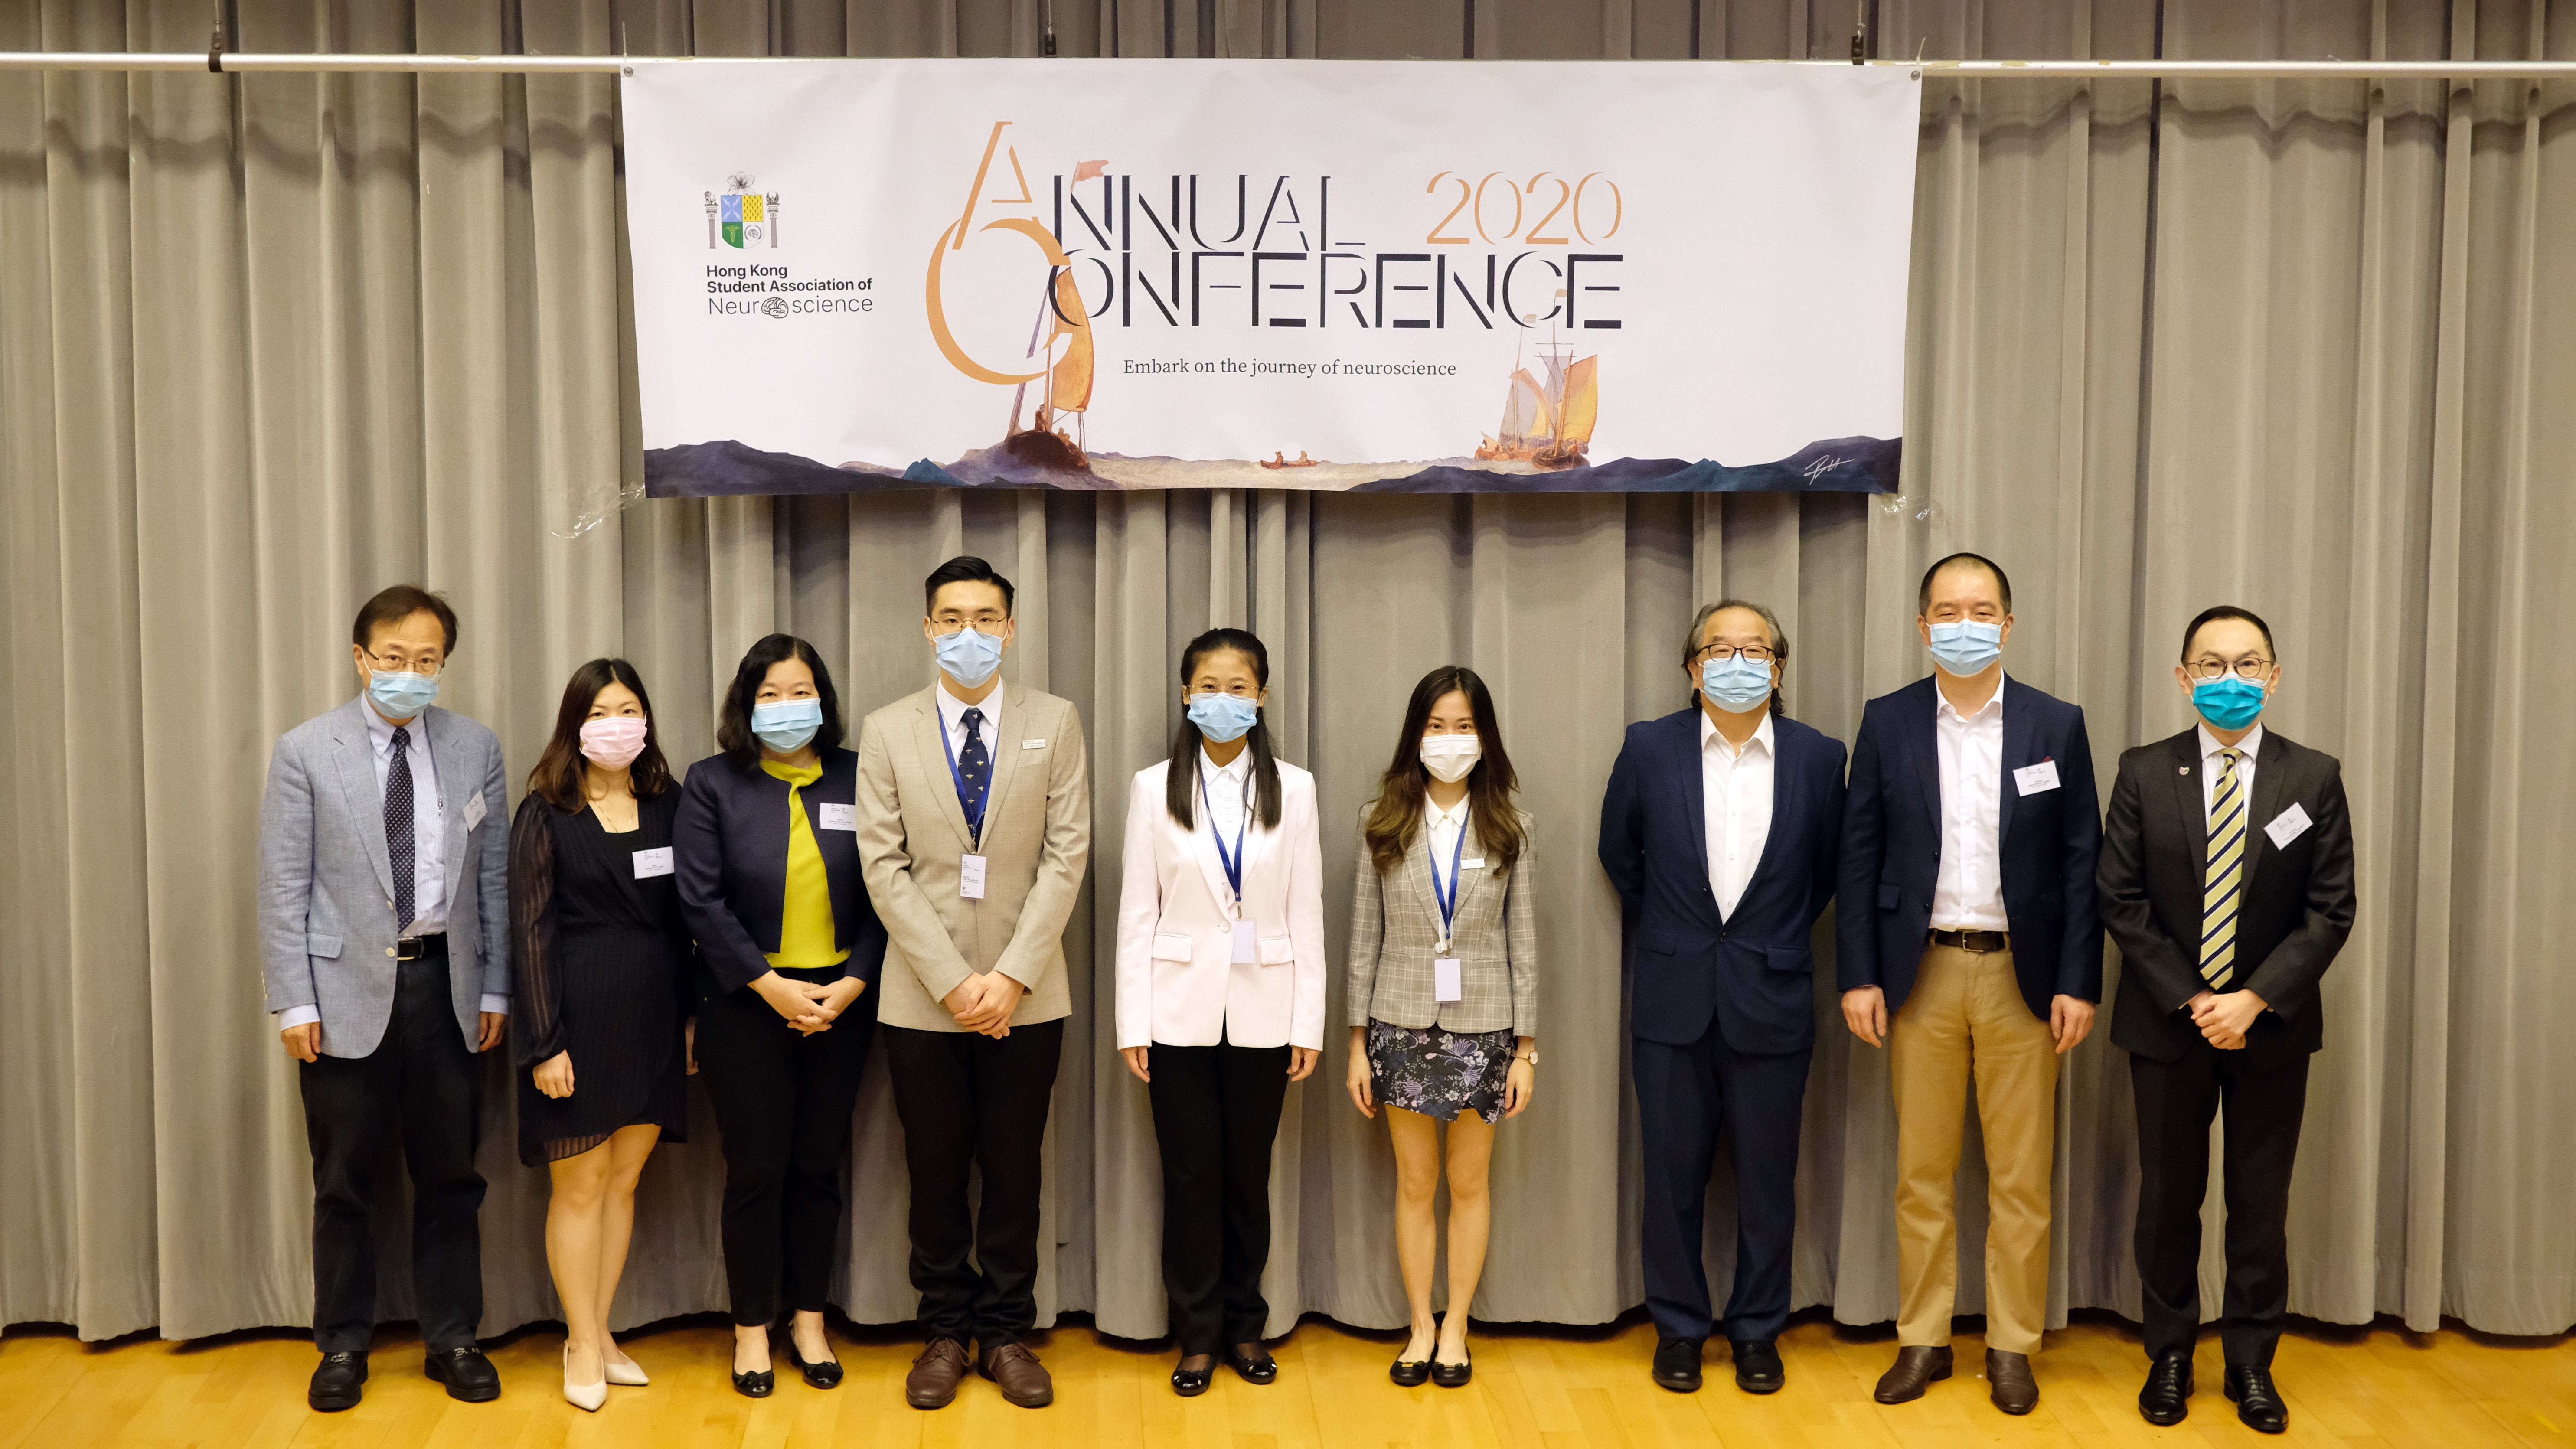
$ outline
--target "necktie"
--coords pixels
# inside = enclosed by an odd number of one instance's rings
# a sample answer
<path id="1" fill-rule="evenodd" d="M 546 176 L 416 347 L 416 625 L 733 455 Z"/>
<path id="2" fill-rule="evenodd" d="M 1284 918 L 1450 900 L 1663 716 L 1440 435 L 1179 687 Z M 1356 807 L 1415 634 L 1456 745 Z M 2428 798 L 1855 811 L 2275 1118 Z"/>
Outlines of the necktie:
<path id="1" fill-rule="evenodd" d="M 383 810 L 399 935 L 413 923 L 415 883 L 414 781 L 408 763 L 409 738 L 407 728 L 397 727 L 393 734 L 391 759 L 384 792 Z"/>
<path id="2" fill-rule="evenodd" d="M 980 709 L 968 708 L 961 717 L 967 737 L 958 761 L 962 783 L 961 805 L 978 845 L 986 806 L 986 797 L 991 775 L 991 756 L 988 748 L 980 737 L 980 727 L 984 719 Z"/>
<path id="3" fill-rule="evenodd" d="M 2222 750 L 2222 767 L 2213 795 L 2209 820 L 2209 842 L 2204 893 L 2204 919 L 2199 969 L 2212 990 L 2225 990 L 2232 978 L 2236 927 L 2242 893 L 2245 803 L 2236 767 L 2241 751 Z"/>

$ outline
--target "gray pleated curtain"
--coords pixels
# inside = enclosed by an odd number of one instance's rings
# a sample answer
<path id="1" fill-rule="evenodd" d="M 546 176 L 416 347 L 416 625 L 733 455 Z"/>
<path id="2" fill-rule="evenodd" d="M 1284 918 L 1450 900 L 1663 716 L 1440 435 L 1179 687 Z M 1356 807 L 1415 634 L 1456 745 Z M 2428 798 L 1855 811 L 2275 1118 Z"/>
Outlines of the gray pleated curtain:
<path id="1" fill-rule="evenodd" d="M 1905 495 L 1322 497 L 1264 492 L 639 502 L 631 327 L 624 313 L 616 90 L 605 77 L 0 74 L 0 1140 L 0 1317 L 184 1337 L 308 1317 L 310 1184 L 295 1079 L 261 1010 L 250 895 L 256 803 L 272 738 L 351 693 L 343 632 L 358 600 L 397 579 L 446 590 L 465 622 L 444 702 L 491 723 L 524 773 L 571 667 L 602 652 L 640 663 L 676 756 L 709 751 L 714 695 L 747 642 L 775 628 L 815 639 L 855 713 L 924 683 L 917 580 L 959 550 L 991 557 L 1023 590 L 1015 676 L 1081 705 L 1103 802 L 1168 743 L 1178 645 L 1211 623 L 1245 624 L 1270 641 L 1283 750 L 1319 773 L 1327 821 L 1350 820 L 1385 761 L 1411 680 L 1453 658 L 1488 675 L 1540 829 L 1545 1064 L 1537 1103 L 1498 1140 L 1494 1247 L 1476 1310 L 1491 1318 L 1597 1323 L 1636 1303 L 1637 1140 L 1626 1074 L 1617 903 L 1592 861 L 1598 793 L 1625 724 L 1684 703 L 1675 645 L 1697 602 L 1731 592 L 1770 602 L 1792 634 L 1791 712 L 1848 740 L 1864 701 L 1925 671 L 1910 625 L 1917 573 L 1956 547 L 1991 553 L 2015 575 L 2017 675 L 2087 705 L 2099 758 L 2186 724 L 2169 672 L 2184 618 L 2221 599 L 2267 615 L 2288 669 L 2273 725 L 2344 759 L 2358 823 L 2363 911 L 2327 997 L 2291 1221 L 2294 1311 L 2535 1334 L 2576 1322 L 2576 980 L 2556 955 L 2576 930 L 2564 825 L 2576 809 L 2576 674 L 2548 634 L 2575 615 L 2576 135 L 2569 87 L 2511 82 L 1926 82 L 1914 249 Z M 1481 57 L 1845 55 L 1848 11 L 1807 0 L 850 0 L 569 0 L 563 4 L 236 0 L 238 49 L 671 54 L 1037 54 L 1050 11 L 1060 53 Z M 2163 7 L 2039 0 L 1877 0 L 1880 54 L 2406 58 L 2576 56 L 2568 0 L 2167 0 Z M 1089 896 L 1067 933 L 1078 1002 L 1052 1117 L 1044 1314 L 1085 1309 L 1112 1334 L 1160 1334 L 1158 1175 L 1145 1097 L 1110 1052 L 1108 941 L 1123 820 L 1098 816 Z M 1378 1328 L 1402 1321 L 1384 1131 L 1347 1107 L 1339 1031 L 1315 1080 L 1293 1091 L 1277 1151 L 1274 1328 L 1309 1310 Z M 1893 1135 L 1884 1057 L 1843 1034 L 1821 970 L 1794 1293 L 1856 1323 L 1894 1316 Z M 2128 1246 L 2136 1177 L 2126 1066 L 2097 1030 L 2062 1085 L 2055 1305 L 2137 1310 Z M 648 1171 L 619 1323 L 720 1307 L 717 1136 L 705 1107 Z M 907 1319 L 900 1133 L 875 1066 L 857 1114 L 844 1307 L 864 1322 Z M 486 1332 L 554 1315 L 541 1238 L 546 1178 L 514 1160 L 506 1065 L 489 1062 Z M 34 0 L 0 10 L 0 49 L 193 50 L 206 41 L 200 0 Z M 1962 1168 L 1961 1311 L 1980 1309 L 1982 1167 Z M 1733 1230 L 1721 1171 L 1709 1256 L 1725 1272 Z M 1333 834 L 1326 879 L 1346 880 L 1354 841 Z M 408 1316 L 407 1275 L 391 1272 L 383 1311 Z"/>

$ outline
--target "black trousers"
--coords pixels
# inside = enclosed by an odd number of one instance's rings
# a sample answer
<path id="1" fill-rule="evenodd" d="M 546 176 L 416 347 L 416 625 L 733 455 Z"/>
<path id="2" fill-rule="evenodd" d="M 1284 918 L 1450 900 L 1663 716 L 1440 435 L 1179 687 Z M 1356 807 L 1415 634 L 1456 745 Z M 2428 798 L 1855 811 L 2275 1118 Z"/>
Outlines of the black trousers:
<path id="1" fill-rule="evenodd" d="M 1714 1016 L 1699 1041 L 1681 1046 L 1633 1038 L 1632 1061 L 1644 1154 L 1642 1233 L 1643 1277 L 1647 1306 L 1661 1336 L 1705 1338 L 1714 1326 L 1703 1253 L 1704 1207 L 1721 1133 L 1730 1140 L 1737 1223 L 1734 1279 L 1723 1317 L 1714 1324 L 1727 1337 L 1769 1340 L 1780 1334 L 1790 1310 L 1791 1261 L 1796 1211 L 1795 1184 L 1804 1093 L 1813 1048 L 1778 1054 L 1740 1054 L 1727 1045 Z"/>
<path id="2" fill-rule="evenodd" d="M 2195 1043 L 2178 1062 L 2161 1062 L 2130 1054 L 2142 1174 L 2134 1249 L 2143 1289 L 2144 1346 L 2150 1358 L 2193 1347 L 2201 1324 L 2199 1277 L 2202 1204 L 2206 1195 L 2211 1121 L 2224 1108 L 2225 1273 L 2220 1329 L 2225 1361 L 2230 1366 L 2270 1366 L 2286 1309 L 2288 1278 L 2286 1219 L 2290 1183 L 2304 1108 L 2309 1056 L 2263 1070 L 2249 1069 L 2244 1053 Z"/>
<path id="3" fill-rule="evenodd" d="M 985 1351 L 1016 1341 L 1034 1327 L 1042 1180 L 1041 1148 L 1063 1037 L 1063 1020 L 1013 1027 L 1006 1038 L 885 1026 L 884 1038 L 910 1178 L 911 1281 L 921 1295 L 920 1317 L 927 1336 L 976 1340 Z M 981 1169 L 981 1215 L 969 1214 L 969 1169 Z"/>
<path id="4" fill-rule="evenodd" d="M 1290 1047 L 1242 1048 L 1222 1041 L 1216 1046 L 1191 1047 L 1152 1043 L 1149 1052 L 1149 1094 L 1162 1164 L 1164 1208 L 1162 1262 L 1173 1334 L 1183 1355 L 1217 1353 L 1223 1345 L 1261 1341 L 1269 1312 L 1260 1288 L 1272 1237 L 1268 1196 L 1272 1149 L 1283 1105 Z"/>
<path id="5" fill-rule="evenodd" d="M 870 989 L 826 1031 L 801 1036 L 755 990 L 745 987 L 708 996 L 698 1007 L 696 1053 L 721 1130 L 726 1172 L 720 1227 L 733 1319 L 740 1326 L 769 1325 L 785 1311 L 823 1311 L 837 1251 L 853 1113 L 874 1029 L 877 994 Z M 839 971 L 780 973 L 797 979 L 830 981 Z"/>
<path id="6" fill-rule="evenodd" d="M 486 1182 L 473 1165 L 479 1133 L 481 1071 L 455 1016 L 443 939 L 425 957 L 400 963 L 390 1019 L 376 1051 L 363 1058 L 321 1057 L 298 1068 L 316 1191 L 313 1224 L 314 1336 L 323 1353 L 365 1351 L 376 1323 L 376 1260 L 370 1206 L 386 1146 L 398 1133 L 412 1188 L 411 1245 L 418 1319 L 425 1344 L 434 1353 L 473 1345 L 483 1309 L 478 1216 Z"/>

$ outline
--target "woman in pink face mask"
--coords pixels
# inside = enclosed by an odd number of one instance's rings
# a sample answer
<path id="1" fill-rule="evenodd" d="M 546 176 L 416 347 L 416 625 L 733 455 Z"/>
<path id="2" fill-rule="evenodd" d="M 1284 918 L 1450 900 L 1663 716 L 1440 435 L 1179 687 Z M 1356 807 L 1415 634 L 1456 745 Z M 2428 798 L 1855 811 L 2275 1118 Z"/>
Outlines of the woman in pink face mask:
<path id="1" fill-rule="evenodd" d="M 511 830 L 510 881 L 520 1146 L 523 1162 L 549 1165 L 553 1190 L 546 1227 L 547 1255 L 567 1323 L 564 1396 L 586 1410 L 601 1407 L 608 1383 L 643 1385 L 647 1376 L 615 1346 L 605 1326 L 631 1237 L 635 1183 L 656 1142 L 685 1140 L 690 938 L 682 922 L 673 869 L 672 830 L 681 797 L 656 740 L 648 698 L 638 672 L 623 659 L 595 659 L 576 670 L 563 695 L 553 735 L 532 776 Z"/>

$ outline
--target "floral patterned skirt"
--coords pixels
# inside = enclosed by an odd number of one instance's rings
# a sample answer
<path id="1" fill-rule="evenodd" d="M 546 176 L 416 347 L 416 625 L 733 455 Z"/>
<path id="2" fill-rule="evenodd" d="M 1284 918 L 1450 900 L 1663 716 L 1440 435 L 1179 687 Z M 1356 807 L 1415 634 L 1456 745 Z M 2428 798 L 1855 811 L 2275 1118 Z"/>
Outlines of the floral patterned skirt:
<path id="1" fill-rule="evenodd" d="M 1444 1121 L 1455 1121 L 1463 1110 L 1473 1110 L 1488 1124 L 1498 1121 L 1503 1113 L 1508 1067 L 1514 1054 L 1515 1036 L 1511 1027 L 1477 1034 L 1454 1034 L 1437 1026 L 1422 1028 L 1399 1027 L 1372 1017 L 1367 1026 L 1366 1048 L 1374 1080 L 1374 1100 Z"/>

